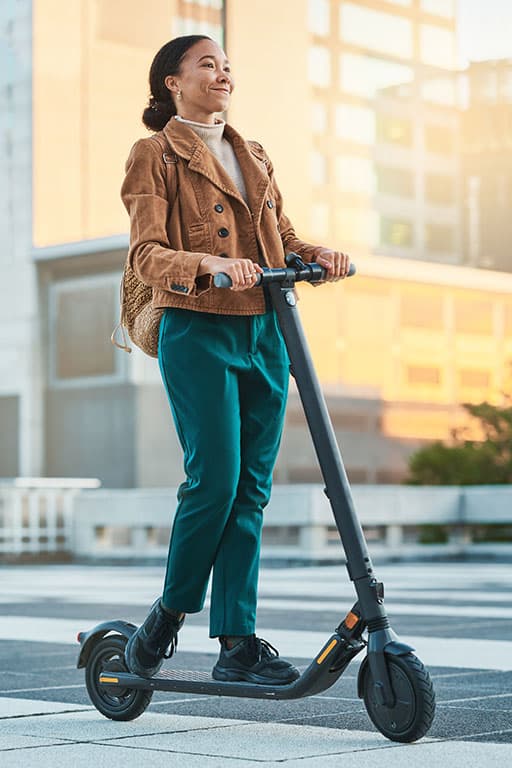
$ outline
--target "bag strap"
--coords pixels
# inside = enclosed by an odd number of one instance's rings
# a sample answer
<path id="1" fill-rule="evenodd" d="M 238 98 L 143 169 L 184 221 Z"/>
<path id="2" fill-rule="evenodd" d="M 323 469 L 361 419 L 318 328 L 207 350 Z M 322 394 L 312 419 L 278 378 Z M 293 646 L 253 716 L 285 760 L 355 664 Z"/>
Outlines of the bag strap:
<path id="1" fill-rule="evenodd" d="M 168 196 L 169 205 L 172 207 L 175 203 L 178 196 L 178 175 L 175 167 L 178 162 L 178 157 L 172 148 L 167 138 L 160 134 L 153 134 L 150 138 L 156 141 L 162 150 L 162 158 L 167 170 L 167 184 Z"/>
<path id="2" fill-rule="evenodd" d="M 170 144 L 167 139 L 160 134 L 153 134 L 150 138 L 156 141 L 162 150 L 162 159 L 166 167 L 166 172 L 168 199 L 170 207 L 174 206 L 178 196 L 178 175 L 176 171 L 176 166 L 178 162 L 178 156 L 173 152 Z M 124 324 L 124 313 L 123 309 L 124 301 L 124 273 L 120 285 L 120 318 L 111 335 L 111 341 L 113 345 L 122 350 L 131 353 L 132 349 L 129 345 L 129 341 Z M 120 330 L 122 338 L 122 343 L 118 343 L 116 336 Z"/>

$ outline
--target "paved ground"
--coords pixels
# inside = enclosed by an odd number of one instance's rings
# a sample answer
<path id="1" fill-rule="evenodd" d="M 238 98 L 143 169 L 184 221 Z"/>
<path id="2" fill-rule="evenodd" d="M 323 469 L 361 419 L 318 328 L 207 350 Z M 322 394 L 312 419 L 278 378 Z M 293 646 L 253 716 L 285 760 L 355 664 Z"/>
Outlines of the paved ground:
<path id="1" fill-rule="evenodd" d="M 160 588 L 163 570 L 154 567 L 18 566 L 0 568 L 0 765 L 44 768 L 93 763 L 99 768 L 122 761 L 129 768 L 145 760 L 152 766 L 177 765 L 181 756 L 188 767 L 247 766 L 251 764 L 303 768 L 345 766 L 409 768 L 422 764 L 467 768 L 512 763 L 512 569 L 506 564 L 380 565 L 377 575 L 386 583 L 386 604 L 394 629 L 417 649 L 418 655 L 428 666 L 437 692 L 437 715 L 428 737 L 414 745 L 393 745 L 374 729 L 356 692 L 357 665 L 354 661 L 340 681 L 324 694 L 291 703 L 156 693 L 147 712 L 132 723 L 114 723 L 102 717 L 89 703 L 83 681 L 83 671 L 76 669 L 77 650 L 76 633 L 113 616 L 140 622 Z M 320 648 L 353 601 L 353 592 L 342 567 L 264 569 L 260 582 L 259 632 L 302 668 Z M 180 651 L 172 662 L 176 667 L 209 671 L 216 658 L 217 642 L 208 639 L 206 612 L 189 618 L 180 636 Z"/>

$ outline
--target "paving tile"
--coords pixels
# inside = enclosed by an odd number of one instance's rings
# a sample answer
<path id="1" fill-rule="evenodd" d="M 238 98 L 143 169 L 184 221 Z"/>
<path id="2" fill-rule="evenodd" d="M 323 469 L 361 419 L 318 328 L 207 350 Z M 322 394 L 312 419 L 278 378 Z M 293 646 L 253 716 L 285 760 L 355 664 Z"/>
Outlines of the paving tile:
<path id="1" fill-rule="evenodd" d="M 29 735 L 60 739 L 69 739 L 79 741 L 106 741 L 150 734 L 168 734 L 170 738 L 174 738 L 174 734 L 199 729 L 209 729 L 238 724 L 246 721 L 225 720 L 209 717 L 196 717 L 146 713 L 142 717 L 130 722 L 118 722 L 107 719 L 94 710 L 89 710 L 54 716 L 29 718 L 17 718 L 0 722 L 0 744 L 2 735 Z"/>
<path id="2" fill-rule="evenodd" d="M 6 750 L 18 750 L 26 748 L 31 748 L 39 746 L 50 746 L 59 743 L 67 743 L 57 739 L 37 737 L 33 736 L 3 735 L 2 731 L 2 727 L 0 724 L 0 753 Z M 0 762 L 3 766 L 4 762 L 4 755 L 2 755 Z M 20 757 L 20 764 L 22 761 Z"/>
<path id="3" fill-rule="evenodd" d="M 228 758 L 245 758 L 249 761 L 278 761 L 325 755 L 335 753 L 339 755 L 361 750 L 388 748 L 394 745 L 379 734 L 369 732 L 340 730 L 283 724 L 259 723 L 237 724 L 236 726 L 190 731 L 185 733 L 161 734 L 124 740 L 122 745 L 150 749 Z"/>
<path id="4" fill-rule="evenodd" d="M 1 753 L 1 768 L 67 768 L 71 766 L 94 766 L 94 768 L 112 768 L 118 766 L 125 768 L 139 768 L 143 765 L 153 768 L 172 768 L 176 765 L 182 765 L 178 757 L 174 762 L 169 753 L 161 752 L 144 753 L 137 749 L 91 744 L 72 744 L 46 747 Z M 223 758 L 206 758 L 202 756 L 192 756 L 186 755 L 186 768 L 247 768 L 248 764 L 245 760 L 229 761 L 228 766 Z"/>
<path id="5" fill-rule="evenodd" d="M 0 697 L 0 718 L 15 718 L 24 715 L 34 715 L 50 713 L 66 712 L 72 710 L 85 710 L 90 709 L 90 706 L 75 704 L 70 704 L 59 702 L 25 699 L 18 699 L 6 697 Z"/>

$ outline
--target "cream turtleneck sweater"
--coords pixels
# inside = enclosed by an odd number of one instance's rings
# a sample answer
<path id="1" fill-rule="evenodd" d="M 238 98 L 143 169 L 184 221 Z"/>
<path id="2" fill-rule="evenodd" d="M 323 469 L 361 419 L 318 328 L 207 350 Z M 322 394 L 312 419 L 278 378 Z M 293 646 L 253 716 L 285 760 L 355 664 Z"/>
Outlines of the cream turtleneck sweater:
<path id="1" fill-rule="evenodd" d="M 239 164 L 232 146 L 228 140 L 223 137 L 225 122 L 221 120 L 214 124 L 205 124 L 188 120 L 176 115 L 173 118 L 184 123 L 190 127 L 203 141 L 212 153 L 215 156 L 232 179 L 244 200 L 248 203 L 246 188 L 244 180 Z"/>

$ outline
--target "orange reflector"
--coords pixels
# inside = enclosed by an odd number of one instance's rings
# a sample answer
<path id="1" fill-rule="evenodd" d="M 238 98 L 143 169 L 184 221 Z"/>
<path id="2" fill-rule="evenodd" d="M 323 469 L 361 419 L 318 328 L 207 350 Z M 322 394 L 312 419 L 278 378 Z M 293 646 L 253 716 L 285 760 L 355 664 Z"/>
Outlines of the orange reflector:
<path id="1" fill-rule="evenodd" d="M 333 639 L 322 652 L 318 657 L 316 660 L 317 664 L 321 664 L 328 655 L 333 648 L 337 645 L 338 641 L 337 639 Z"/>
<path id="2" fill-rule="evenodd" d="M 345 618 L 344 622 L 345 626 L 349 629 L 352 629 L 357 623 L 359 619 L 359 617 L 355 614 L 353 612 L 349 612 Z"/>
<path id="3" fill-rule="evenodd" d="M 102 675 L 101 674 L 99 679 L 100 683 L 118 683 L 119 679 L 115 677 L 107 677 Z"/>

